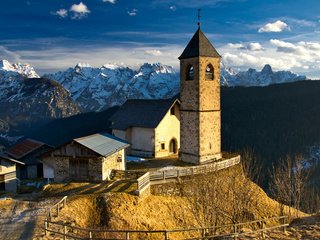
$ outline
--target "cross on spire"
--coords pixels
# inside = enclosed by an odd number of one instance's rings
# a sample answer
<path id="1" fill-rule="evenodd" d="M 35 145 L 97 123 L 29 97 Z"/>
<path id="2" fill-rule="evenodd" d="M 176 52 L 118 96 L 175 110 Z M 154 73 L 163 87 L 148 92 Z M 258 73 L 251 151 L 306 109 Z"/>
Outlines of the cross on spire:
<path id="1" fill-rule="evenodd" d="M 200 23 L 201 17 L 200 12 L 201 10 L 202 9 L 198 9 L 198 27 L 200 30 L 201 21 Z"/>

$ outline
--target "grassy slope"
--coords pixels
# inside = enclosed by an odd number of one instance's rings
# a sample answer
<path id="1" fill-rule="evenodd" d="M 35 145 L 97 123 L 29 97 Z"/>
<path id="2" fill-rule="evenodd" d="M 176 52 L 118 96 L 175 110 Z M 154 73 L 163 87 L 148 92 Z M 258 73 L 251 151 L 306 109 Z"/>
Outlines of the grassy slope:
<path id="1" fill-rule="evenodd" d="M 95 193 L 78 195 L 74 195 L 69 198 L 67 207 L 61 211 L 62 215 L 60 219 L 73 225 L 90 228 L 96 228 L 100 227 L 110 229 L 131 229 L 142 230 L 177 229 L 195 227 L 199 227 L 196 223 L 194 217 L 190 212 L 190 207 L 185 197 L 177 196 L 153 195 L 141 198 L 125 193 L 113 193 Z M 254 183 L 246 181 L 247 187 L 250 191 L 254 192 L 254 198 L 259 200 L 258 206 L 247 210 L 256 219 L 266 218 L 279 215 L 278 203 L 268 197 L 264 191 Z M 221 175 L 227 178 L 234 174 L 235 169 L 229 170 L 221 171 Z M 190 236 L 195 233 L 188 233 L 184 235 L 179 233 L 171 235 L 176 239 L 183 237 Z M 147 236 L 151 239 L 159 239 L 159 235 Z M 230 223 L 226 218 L 224 224 Z M 288 212 L 289 207 L 284 210 Z"/>

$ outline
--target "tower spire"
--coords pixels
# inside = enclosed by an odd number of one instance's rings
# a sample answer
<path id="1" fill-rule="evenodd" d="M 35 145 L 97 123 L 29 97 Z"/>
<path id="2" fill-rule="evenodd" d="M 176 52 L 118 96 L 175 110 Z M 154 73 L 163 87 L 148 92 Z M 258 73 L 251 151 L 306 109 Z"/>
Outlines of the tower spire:
<path id="1" fill-rule="evenodd" d="M 200 29 L 201 21 L 200 23 L 201 17 L 200 13 L 201 9 L 198 9 L 198 24 L 197 22 L 199 30 Z"/>

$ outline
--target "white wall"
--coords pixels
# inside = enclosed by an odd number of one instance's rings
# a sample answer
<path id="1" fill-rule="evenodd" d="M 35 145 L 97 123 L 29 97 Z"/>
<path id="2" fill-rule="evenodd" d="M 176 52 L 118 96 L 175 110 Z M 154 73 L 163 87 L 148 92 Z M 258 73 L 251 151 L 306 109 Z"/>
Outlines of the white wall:
<path id="1" fill-rule="evenodd" d="M 180 147 L 180 117 L 179 104 L 176 102 L 174 106 L 175 110 L 175 115 L 171 115 L 170 108 L 169 110 L 164 117 L 157 127 L 155 131 L 156 138 L 155 139 L 155 157 L 164 157 L 170 155 L 169 148 L 169 144 L 172 138 L 176 139 L 177 143 L 177 149 L 181 148 Z M 161 148 L 161 143 L 165 143 L 165 148 L 163 151 Z"/>
<path id="2" fill-rule="evenodd" d="M 43 177 L 46 178 L 54 178 L 54 168 L 47 164 L 43 162 Z"/>

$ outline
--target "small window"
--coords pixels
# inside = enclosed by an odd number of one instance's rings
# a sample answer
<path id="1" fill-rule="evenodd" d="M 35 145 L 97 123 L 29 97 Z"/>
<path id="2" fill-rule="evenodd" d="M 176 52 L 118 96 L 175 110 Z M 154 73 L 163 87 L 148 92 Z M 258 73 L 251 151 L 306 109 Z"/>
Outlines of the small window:
<path id="1" fill-rule="evenodd" d="M 173 106 L 170 110 L 170 114 L 173 115 L 175 115 L 175 106 Z"/>
<path id="2" fill-rule="evenodd" d="M 117 157 L 117 162 L 122 162 L 122 157 L 123 156 L 119 155 Z"/>
<path id="3" fill-rule="evenodd" d="M 212 65 L 210 64 L 208 65 L 207 65 L 205 74 L 206 80 L 214 80 L 214 69 Z"/>
<path id="4" fill-rule="evenodd" d="M 161 150 L 165 150 L 165 143 L 161 143 Z"/>
<path id="5" fill-rule="evenodd" d="M 193 80 L 194 78 L 194 70 L 193 66 L 190 65 L 187 69 L 187 75 L 186 80 Z"/>

